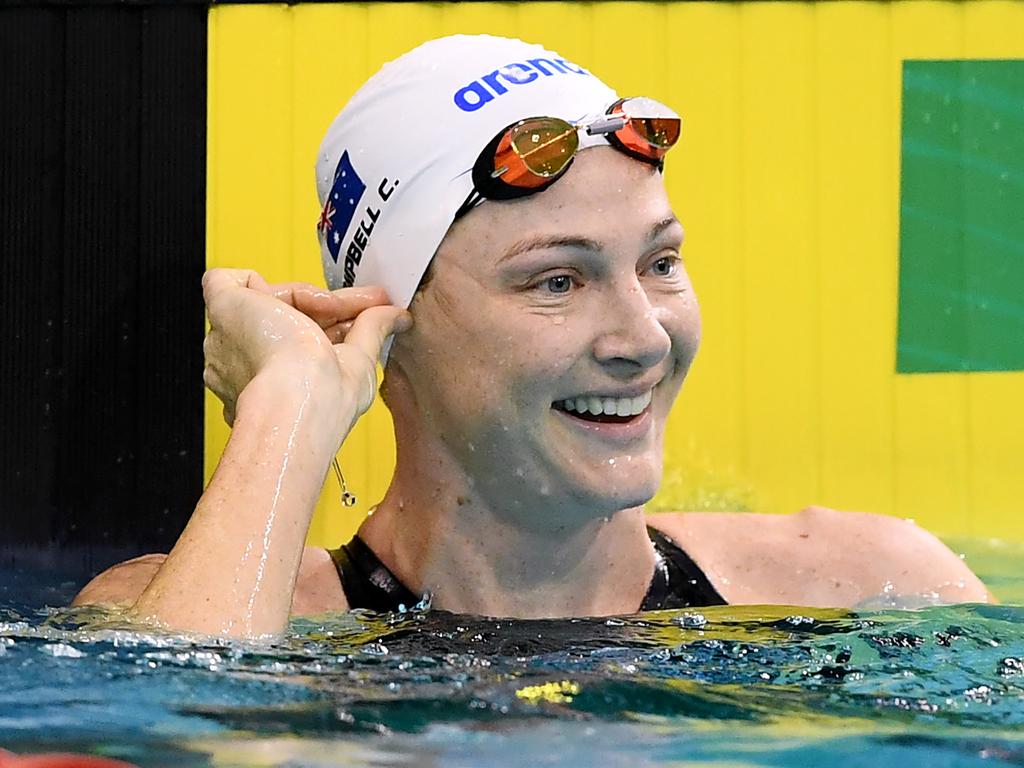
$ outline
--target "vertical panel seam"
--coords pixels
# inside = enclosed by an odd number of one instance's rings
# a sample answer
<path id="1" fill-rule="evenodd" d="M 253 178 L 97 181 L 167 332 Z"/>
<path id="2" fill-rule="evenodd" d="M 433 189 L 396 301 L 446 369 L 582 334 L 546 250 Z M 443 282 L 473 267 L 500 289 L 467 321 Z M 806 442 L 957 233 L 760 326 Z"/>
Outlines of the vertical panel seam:
<path id="1" fill-rule="evenodd" d="M 896 194 L 895 229 L 896 233 L 895 252 L 895 295 L 890 294 L 891 306 L 896 307 L 896 323 L 892 330 L 894 342 L 892 349 L 893 355 L 891 360 L 892 370 L 889 381 L 890 454 L 893 468 L 890 479 L 891 494 L 890 511 L 900 516 L 900 466 L 898 462 L 899 448 L 899 422 L 897 414 L 899 400 L 897 363 L 898 359 L 899 293 L 901 251 L 899 236 L 901 216 L 902 186 L 902 159 L 903 81 L 905 65 L 902 59 L 894 60 L 894 5 L 887 5 L 887 50 L 888 71 L 890 78 L 895 68 L 896 84 L 886 83 L 890 94 L 886 104 L 890 137 L 896 129 L 894 174 L 897 190 Z M 894 96 L 897 108 L 894 114 L 891 110 Z"/>
<path id="2" fill-rule="evenodd" d="M 975 490 L 974 442 L 972 438 L 972 392 L 974 379 L 978 374 L 962 373 L 961 395 L 963 399 L 963 441 L 961 454 L 964 462 L 964 492 L 959 500 L 960 527 L 973 534 L 971 512 L 974 508 Z M 967 17 L 969 13 L 967 4 L 959 5 L 960 20 L 960 47 L 962 60 L 967 54 Z M 968 326 L 965 330 L 966 344 L 970 355 L 971 337 L 969 323 L 973 308 L 967 304 L 967 318 Z M 967 284 L 968 255 L 965 241 L 962 253 L 964 276 L 963 286 Z M 960 141 L 962 147 L 967 139 L 963 129 L 965 122 L 963 114 L 964 104 L 961 100 L 960 133 Z M 966 241 L 967 233 L 967 218 L 964 214 L 961 235 Z M 968 197 L 964 195 L 962 199 L 966 211 Z"/>
<path id="3" fill-rule="evenodd" d="M 816 368 L 815 417 L 814 443 L 815 447 L 815 503 L 821 503 L 824 487 L 824 467 L 823 452 L 825 448 L 823 437 L 824 409 L 824 378 L 822 325 L 824 321 L 822 296 L 823 284 L 823 256 L 821 242 L 820 190 L 821 186 L 820 159 L 820 97 L 821 89 L 819 60 L 820 6 L 810 5 L 812 23 L 811 70 L 814 74 L 809 80 L 812 91 L 811 98 L 813 106 L 811 113 L 811 140 L 814 145 L 810 153 L 812 178 L 811 213 L 815 224 L 811 229 L 813 237 L 811 262 L 815 269 L 814 283 L 816 287 L 813 298 L 817 320 L 813 348 L 815 356 L 814 364 Z"/>
<path id="4" fill-rule="evenodd" d="M 740 234 L 739 241 L 739 252 L 735 256 L 738 262 L 738 294 L 740 300 L 735 303 L 738 315 L 739 339 L 739 379 L 740 453 L 744 482 L 748 482 L 750 471 L 750 411 L 748 403 L 748 362 L 747 315 L 745 301 L 747 250 L 746 210 L 747 160 L 745 155 L 744 128 L 747 119 L 745 92 L 745 43 L 744 4 L 729 5 L 734 17 L 734 27 L 737 31 L 737 85 L 735 98 L 737 103 L 736 112 L 739 116 L 740 128 L 737 132 L 738 184 L 738 196 L 736 208 L 737 230 Z"/>

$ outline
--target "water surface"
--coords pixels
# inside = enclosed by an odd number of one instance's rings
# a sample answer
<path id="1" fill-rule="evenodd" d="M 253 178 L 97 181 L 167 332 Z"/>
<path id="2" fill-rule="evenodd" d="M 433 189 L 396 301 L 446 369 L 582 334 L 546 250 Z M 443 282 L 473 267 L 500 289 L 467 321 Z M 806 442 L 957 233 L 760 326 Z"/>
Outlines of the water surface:
<path id="1" fill-rule="evenodd" d="M 821 766 L 927 766 L 1024 765 L 1024 608 L 1005 604 L 855 612 L 777 607 L 734 607 L 653 613 L 613 620 L 510 621 L 463 617 L 435 611 L 383 616 L 360 612 L 294 621 L 287 641 L 269 648 L 137 633 L 96 612 L 37 607 L 6 590 L 0 599 L 0 745 L 18 752 L 73 749 L 126 759 L 143 766 Z M 1020 547 L 978 541 L 956 543 L 1001 598 L 1023 602 Z M 39 576 L 33 584 L 51 596 L 61 592 Z M 39 596 L 22 583 L 21 593 Z"/>

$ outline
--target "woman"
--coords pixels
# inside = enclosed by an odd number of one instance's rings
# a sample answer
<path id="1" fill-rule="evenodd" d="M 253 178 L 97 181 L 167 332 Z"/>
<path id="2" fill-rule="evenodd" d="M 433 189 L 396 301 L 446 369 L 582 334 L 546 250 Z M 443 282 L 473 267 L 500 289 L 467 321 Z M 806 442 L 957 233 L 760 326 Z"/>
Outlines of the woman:
<path id="1" fill-rule="evenodd" d="M 936 539 L 906 520 L 813 508 L 788 516 L 741 514 L 644 514 L 660 480 L 664 423 L 699 345 L 700 313 L 679 254 L 684 234 L 665 193 L 660 171 L 680 128 L 672 110 L 648 99 L 622 100 L 592 74 L 551 52 L 513 39 L 457 36 L 429 42 L 386 66 L 355 95 L 328 131 L 318 161 L 321 251 L 331 293 L 306 285 L 271 286 L 247 270 L 212 270 L 203 280 L 211 327 L 206 343 L 206 382 L 222 401 L 233 434 L 210 485 L 171 554 L 146 556 L 114 567 L 89 583 L 75 602 L 127 602 L 137 617 L 173 628 L 248 637 L 280 634 L 291 613 L 406 606 L 430 592 L 435 607 L 458 612 L 524 617 L 626 614 L 645 609 L 729 602 L 851 606 L 887 593 L 947 602 L 987 600 L 987 590 L 963 563 Z M 303 546 L 315 501 L 334 454 L 375 393 L 375 360 L 387 356 L 382 394 L 394 417 L 398 464 L 388 492 L 350 544 L 332 552 Z"/>

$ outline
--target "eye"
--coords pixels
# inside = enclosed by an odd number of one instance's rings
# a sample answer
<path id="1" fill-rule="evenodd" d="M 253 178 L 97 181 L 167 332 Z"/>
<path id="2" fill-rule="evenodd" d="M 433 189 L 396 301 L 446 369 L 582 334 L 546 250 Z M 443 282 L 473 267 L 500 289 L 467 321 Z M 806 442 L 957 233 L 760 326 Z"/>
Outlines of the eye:
<path id="1" fill-rule="evenodd" d="M 674 256 L 665 256 L 658 259 L 652 263 L 649 269 L 650 273 L 657 277 L 669 277 L 674 275 L 678 268 L 679 258 Z"/>
<path id="2" fill-rule="evenodd" d="M 571 276 L 567 275 L 556 275 L 548 278 L 544 281 L 543 285 L 550 293 L 557 294 L 562 294 L 567 293 L 573 288 L 573 280 Z"/>

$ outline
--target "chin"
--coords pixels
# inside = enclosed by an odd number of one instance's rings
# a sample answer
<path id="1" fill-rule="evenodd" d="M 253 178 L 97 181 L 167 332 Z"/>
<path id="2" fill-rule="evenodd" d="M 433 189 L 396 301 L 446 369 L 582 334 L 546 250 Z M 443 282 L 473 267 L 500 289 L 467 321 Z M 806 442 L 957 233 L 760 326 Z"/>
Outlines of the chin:
<path id="1" fill-rule="evenodd" d="M 577 486 L 577 497 L 594 515 L 605 517 L 622 510 L 638 507 L 650 501 L 656 493 L 660 484 L 660 472 L 643 473 L 633 472 L 626 476 L 617 478 L 604 475 L 591 483 L 582 483 Z"/>

